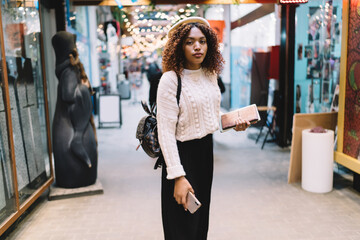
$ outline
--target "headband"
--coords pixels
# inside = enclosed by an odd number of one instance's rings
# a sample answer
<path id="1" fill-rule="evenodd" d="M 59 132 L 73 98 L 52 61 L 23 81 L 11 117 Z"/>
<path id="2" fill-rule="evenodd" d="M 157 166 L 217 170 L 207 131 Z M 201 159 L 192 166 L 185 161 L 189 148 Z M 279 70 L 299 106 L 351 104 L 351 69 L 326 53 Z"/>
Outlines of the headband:
<path id="1" fill-rule="evenodd" d="M 200 23 L 205 25 L 209 27 L 211 27 L 210 26 L 209 22 L 205 19 L 201 17 L 188 17 L 190 18 L 186 18 L 180 21 L 179 21 L 170 28 L 167 34 L 167 35 L 170 39 L 171 36 L 181 25 L 189 23 Z"/>

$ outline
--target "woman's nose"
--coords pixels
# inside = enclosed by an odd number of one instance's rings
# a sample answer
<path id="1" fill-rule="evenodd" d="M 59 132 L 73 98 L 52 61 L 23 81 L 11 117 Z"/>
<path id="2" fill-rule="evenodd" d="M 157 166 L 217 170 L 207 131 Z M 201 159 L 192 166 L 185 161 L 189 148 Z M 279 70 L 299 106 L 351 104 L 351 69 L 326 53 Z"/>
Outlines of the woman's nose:
<path id="1" fill-rule="evenodd" d="M 199 50 L 200 48 L 200 43 L 199 42 L 195 42 L 194 47 L 195 50 Z"/>

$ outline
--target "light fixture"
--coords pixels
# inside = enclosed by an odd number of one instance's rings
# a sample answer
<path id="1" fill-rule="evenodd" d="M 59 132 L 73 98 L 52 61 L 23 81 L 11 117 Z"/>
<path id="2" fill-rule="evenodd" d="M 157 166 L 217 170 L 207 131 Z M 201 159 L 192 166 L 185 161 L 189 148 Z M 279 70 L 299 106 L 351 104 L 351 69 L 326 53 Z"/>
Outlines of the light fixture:
<path id="1" fill-rule="evenodd" d="M 121 0 L 115 0 L 115 1 L 117 4 L 119 8 L 120 9 L 124 8 L 123 7 L 120 1 Z"/>
<path id="2" fill-rule="evenodd" d="M 280 2 L 280 4 L 297 4 L 306 3 L 309 1 L 307 0 L 279 0 Z"/>

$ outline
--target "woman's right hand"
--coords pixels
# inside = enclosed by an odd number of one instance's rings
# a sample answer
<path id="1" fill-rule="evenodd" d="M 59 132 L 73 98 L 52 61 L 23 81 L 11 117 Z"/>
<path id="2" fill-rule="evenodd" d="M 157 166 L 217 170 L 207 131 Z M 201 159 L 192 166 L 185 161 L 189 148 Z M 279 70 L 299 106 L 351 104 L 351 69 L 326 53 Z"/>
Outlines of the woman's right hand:
<path id="1" fill-rule="evenodd" d="M 183 176 L 180 177 L 175 179 L 174 193 L 174 197 L 177 203 L 183 205 L 183 206 L 186 212 L 187 210 L 187 195 L 189 191 L 193 193 L 194 195 L 194 191 L 191 185 L 187 179 Z"/>

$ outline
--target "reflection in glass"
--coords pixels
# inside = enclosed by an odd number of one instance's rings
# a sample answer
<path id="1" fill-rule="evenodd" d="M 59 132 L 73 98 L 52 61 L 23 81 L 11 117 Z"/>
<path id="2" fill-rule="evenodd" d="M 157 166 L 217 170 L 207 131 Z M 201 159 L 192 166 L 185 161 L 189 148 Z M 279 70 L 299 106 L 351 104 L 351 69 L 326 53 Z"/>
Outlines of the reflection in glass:
<path id="1" fill-rule="evenodd" d="M 40 48 L 40 23 L 38 10 L 33 6 L 28 6 L 30 1 L 23 1 L 21 6 L 16 7 L 8 3 L 3 3 L 1 8 L 2 12 L 2 21 L 4 32 L 6 59 L 7 66 L 9 70 L 8 76 L 9 82 L 9 90 L 14 141 L 18 185 L 20 200 L 21 204 L 50 177 L 49 156 L 47 146 L 47 141 L 43 83 Z"/>
<path id="2" fill-rule="evenodd" d="M 7 128 L 6 119 L 6 110 L 4 93 L 4 83 L 3 76 L 2 65 L 0 65 L 0 124 L 0 224 L 16 210 L 15 205 L 15 199 L 13 187 L 13 182 L 11 168 L 11 163 L 10 159 Z M 0 54 L 0 64 L 2 58 Z"/>

